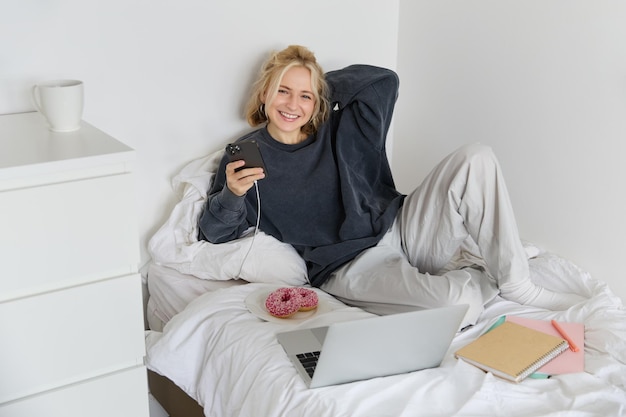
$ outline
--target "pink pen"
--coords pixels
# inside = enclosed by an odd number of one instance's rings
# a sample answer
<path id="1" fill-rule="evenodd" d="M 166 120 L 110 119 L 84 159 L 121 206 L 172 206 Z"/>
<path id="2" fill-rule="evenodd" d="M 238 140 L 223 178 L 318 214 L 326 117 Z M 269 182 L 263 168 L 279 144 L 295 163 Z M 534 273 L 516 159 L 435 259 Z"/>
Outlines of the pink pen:
<path id="1" fill-rule="evenodd" d="M 558 332 L 569 344 L 570 349 L 574 352 L 578 352 L 579 350 L 578 346 L 577 346 L 565 331 L 559 323 L 555 320 L 551 320 L 551 323 Z"/>

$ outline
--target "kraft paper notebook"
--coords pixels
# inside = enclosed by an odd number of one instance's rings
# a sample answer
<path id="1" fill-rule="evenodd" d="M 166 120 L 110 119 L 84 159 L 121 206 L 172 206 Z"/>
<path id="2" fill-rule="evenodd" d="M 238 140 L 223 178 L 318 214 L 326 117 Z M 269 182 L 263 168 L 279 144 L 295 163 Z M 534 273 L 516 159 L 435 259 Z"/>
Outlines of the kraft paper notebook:
<path id="1" fill-rule="evenodd" d="M 580 348 L 577 352 L 568 349 L 554 359 L 537 370 L 537 372 L 546 375 L 555 375 L 582 372 L 584 371 L 584 330 L 585 328 L 583 323 L 569 322 L 560 322 L 560 324 L 571 338 L 576 345 Z M 549 320 L 541 320 L 515 316 L 507 316 L 505 320 L 515 323 L 555 336 L 560 337 L 559 333 L 554 327 Z"/>
<path id="2" fill-rule="evenodd" d="M 457 351 L 455 355 L 463 360 L 495 375 L 514 382 L 519 382 L 556 357 L 569 347 L 567 341 L 518 324 L 507 321 L 494 329 L 482 335 L 477 339 Z"/>

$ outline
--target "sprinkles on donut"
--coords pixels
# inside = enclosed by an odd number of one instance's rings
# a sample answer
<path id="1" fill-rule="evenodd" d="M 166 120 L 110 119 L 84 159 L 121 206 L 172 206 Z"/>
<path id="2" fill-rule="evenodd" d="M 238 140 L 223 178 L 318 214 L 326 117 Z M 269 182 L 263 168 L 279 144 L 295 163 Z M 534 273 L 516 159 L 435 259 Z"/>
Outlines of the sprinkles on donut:
<path id="1" fill-rule="evenodd" d="M 289 318 L 299 311 L 310 311 L 317 308 L 319 300 L 316 292 L 312 289 L 292 287 L 282 287 L 270 293 L 267 297 L 265 302 L 265 306 L 267 310 L 272 316 L 280 318 Z"/>
<path id="2" fill-rule="evenodd" d="M 305 288 L 296 288 L 296 290 L 299 294 L 301 298 L 300 301 L 300 307 L 299 311 L 310 311 L 317 308 L 319 302 L 317 293 L 313 290 Z"/>

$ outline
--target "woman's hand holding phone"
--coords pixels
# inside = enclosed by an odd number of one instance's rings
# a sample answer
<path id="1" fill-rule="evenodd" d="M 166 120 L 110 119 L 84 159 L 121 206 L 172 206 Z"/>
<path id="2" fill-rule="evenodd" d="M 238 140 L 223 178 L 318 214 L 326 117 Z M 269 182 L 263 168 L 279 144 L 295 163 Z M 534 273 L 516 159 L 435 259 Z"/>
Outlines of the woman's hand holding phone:
<path id="1" fill-rule="evenodd" d="M 227 144 L 225 151 L 230 161 L 226 166 L 226 183 L 231 192 L 239 196 L 244 196 L 257 180 L 265 178 L 265 166 L 258 144 L 252 140 Z"/>
<path id="2" fill-rule="evenodd" d="M 258 167 L 239 169 L 245 165 L 245 160 L 237 160 L 226 164 L 226 183 L 231 192 L 238 196 L 244 196 L 256 181 L 265 178 L 265 174 L 263 168 Z"/>

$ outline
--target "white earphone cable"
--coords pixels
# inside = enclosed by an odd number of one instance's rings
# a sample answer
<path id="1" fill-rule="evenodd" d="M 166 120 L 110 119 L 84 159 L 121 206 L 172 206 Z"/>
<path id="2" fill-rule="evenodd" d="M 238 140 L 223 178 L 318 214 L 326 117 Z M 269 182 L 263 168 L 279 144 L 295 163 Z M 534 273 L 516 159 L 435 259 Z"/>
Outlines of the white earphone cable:
<path id="1" fill-rule="evenodd" d="M 256 192 L 257 204 L 257 215 L 255 228 L 251 242 L 249 247 L 241 263 L 237 277 L 241 279 L 241 273 L 246 260 L 251 251 L 257 234 L 258 234 L 260 222 L 261 208 L 260 195 L 258 185 L 256 180 L 254 184 Z"/>

